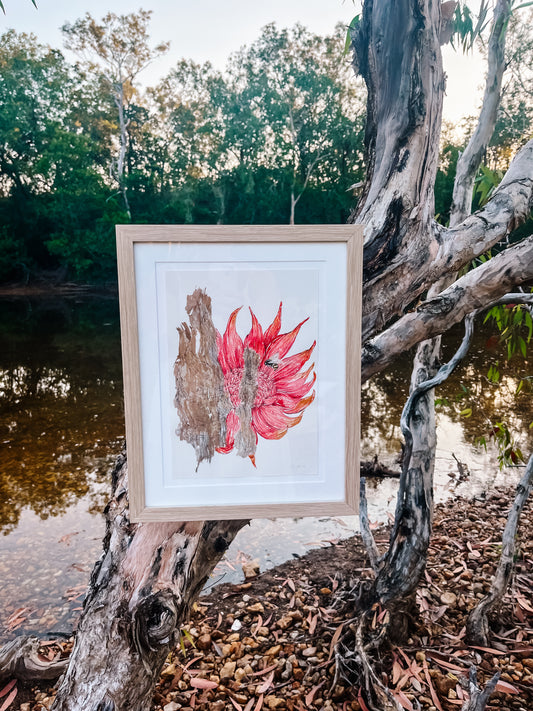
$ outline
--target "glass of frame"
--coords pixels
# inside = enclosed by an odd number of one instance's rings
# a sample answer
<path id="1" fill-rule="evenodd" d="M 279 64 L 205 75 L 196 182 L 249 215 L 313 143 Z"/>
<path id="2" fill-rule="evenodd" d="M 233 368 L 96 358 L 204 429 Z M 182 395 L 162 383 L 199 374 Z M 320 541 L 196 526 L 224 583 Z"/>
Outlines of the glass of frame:
<path id="1" fill-rule="evenodd" d="M 130 513 L 132 521 L 170 521 L 351 514 L 357 513 L 359 472 L 362 227 L 353 225 L 271 226 L 127 226 L 116 226 L 129 478 Z"/>

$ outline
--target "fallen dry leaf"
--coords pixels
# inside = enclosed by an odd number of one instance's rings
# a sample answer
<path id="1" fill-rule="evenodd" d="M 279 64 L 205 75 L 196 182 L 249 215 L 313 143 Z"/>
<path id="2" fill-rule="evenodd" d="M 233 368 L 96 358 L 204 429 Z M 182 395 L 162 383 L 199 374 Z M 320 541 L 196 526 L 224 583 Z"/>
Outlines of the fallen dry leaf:
<path id="1" fill-rule="evenodd" d="M 430 677 L 428 665 L 426 660 L 423 661 L 423 667 L 425 675 L 433 702 L 438 711 L 443 711 L 441 704 L 434 687 Z"/>
<path id="2" fill-rule="evenodd" d="M 305 697 L 305 703 L 308 708 L 313 702 L 314 697 L 317 691 L 325 684 L 325 680 L 324 679 L 321 683 L 313 687 L 308 693 Z"/>
<path id="3" fill-rule="evenodd" d="M 202 689 L 213 689 L 218 687 L 218 683 L 213 681 L 201 678 L 192 677 L 189 682 L 191 687 Z"/>
<path id="4" fill-rule="evenodd" d="M 519 694 L 520 692 L 516 687 L 505 681 L 499 680 L 496 685 L 495 690 L 501 692 L 509 694 Z"/>
<path id="5" fill-rule="evenodd" d="M 17 681 L 16 679 L 12 679 L 0 692 L 0 698 L 2 698 L 11 691 L 12 688 L 16 685 Z"/>
<path id="6" fill-rule="evenodd" d="M 272 684 L 273 682 L 274 675 L 274 671 L 272 671 L 267 679 L 263 681 L 263 683 L 258 687 L 257 692 L 257 693 L 262 694 L 266 693 Z"/>
<path id="7" fill-rule="evenodd" d="M 339 640 L 344 626 L 344 622 L 342 622 L 337 628 L 332 638 L 329 650 L 328 661 L 331 659 L 336 645 Z"/>
<path id="8" fill-rule="evenodd" d="M 11 692 L 4 702 L 0 708 L 0 711 L 6 711 L 9 707 L 17 695 L 18 691 L 19 690 L 15 687 Z"/>

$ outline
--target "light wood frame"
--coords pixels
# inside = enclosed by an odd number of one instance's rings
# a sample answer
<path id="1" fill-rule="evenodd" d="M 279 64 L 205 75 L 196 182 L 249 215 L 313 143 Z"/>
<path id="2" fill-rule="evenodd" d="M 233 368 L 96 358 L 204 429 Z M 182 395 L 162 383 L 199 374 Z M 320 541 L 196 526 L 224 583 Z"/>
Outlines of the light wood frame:
<path id="1" fill-rule="evenodd" d="M 335 515 L 352 515 L 358 512 L 359 496 L 361 312 L 363 229 L 358 225 L 254 226 L 202 226 L 120 225 L 116 227 L 126 426 L 128 457 L 130 516 L 132 521 L 228 520 L 232 519 Z M 299 243 L 304 251 L 306 244 L 345 243 L 346 293 L 346 321 L 345 340 L 346 344 L 344 497 L 337 501 L 316 501 L 281 503 L 255 503 L 247 505 L 202 506 L 200 501 L 197 506 L 146 506 L 145 478 L 150 476 L 143 454 L 143 414 L 142 410 L 138 316 L 138 299 L 135 264 L 135 251 L 138 244 L 238 244 L 275 243 L 286 244 Z"/>

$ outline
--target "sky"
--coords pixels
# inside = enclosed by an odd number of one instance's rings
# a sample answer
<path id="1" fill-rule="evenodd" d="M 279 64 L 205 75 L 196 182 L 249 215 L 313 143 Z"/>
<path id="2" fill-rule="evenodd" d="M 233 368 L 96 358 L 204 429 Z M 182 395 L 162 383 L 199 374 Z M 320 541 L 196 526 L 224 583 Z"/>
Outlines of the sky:
<path id="1" fill-rule="evenodd" d="M 168 40 L 172 43 L 169 53 L 155 62 L 142 75 L 143 84 L 152 85 L 183 57 L 198 62 L 210 61 L 216 68 L 223 69 L 230 54 L 244 45 L 250 44 L 259 36 L 261 28 L 269 22 L 276 22 L 279 27 L 291 27 L 298 21 L 316 34 L 330 34 L 338 21 L 347 25 L 360 8 L 351 0 L 249 0 L 140 0 L 138 5 L 128 0 L 37 0 L 38 9 L 34 8 L 30 0 L 3 0 L 6 11 L 5 15 L 0 14 L 0 29 L 13 28 L 19 32 L 33 32 L 41 42 L 57 48 L 64 48 L 60 27 L 66 22 L 73 22 L 88 11 L 98 20 L 109 11 L 122 15 L 140 8 L 152 11 L 151 34 L 154 44 Z M 446 46 L 443 51 L 445 66 L 449 78 L 444 107 L 444 117 L 457 125 L 465 115 L 475 114 L 481 95 L 479 88 L 483 80 L 483 65 L 479 57 L 465 57 Z"/>

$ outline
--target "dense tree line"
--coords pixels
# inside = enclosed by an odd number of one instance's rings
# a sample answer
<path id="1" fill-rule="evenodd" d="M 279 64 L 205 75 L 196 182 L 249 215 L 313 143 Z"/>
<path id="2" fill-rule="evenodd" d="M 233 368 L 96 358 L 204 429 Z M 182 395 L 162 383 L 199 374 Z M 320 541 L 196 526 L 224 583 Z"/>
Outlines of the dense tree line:
<path id="1" fill-rule="evenodd" d="M 39 44 L 35 37 L 10 30 L 2 36 L 0 55 L 0 279 L 26 279 L 43 270 L 57 271 L 57 277 L 96 281 L 114 279 L 114 224 L 130 221 L 142 223 L 230 223 L 345 222 L 354 201 L 351 186 L 362 180 L 364 89 L 354 79 L 347 58 L 343 56 L 343 29 L 330 37 L 315 36 L 299 25 L 288 31 L 269 24 L 256 42 L 232 56 L 225 73 L 182 59 L 157 85 L 141 89 L 137 80 L 142 69 L 168 46 L 150 47 L 147 31 L 150 13 L 141 11 L 124 17 L 109 14 L 98 24 L 88 15 L 63 29 L 67 46 L 79 60 L 69 63 L 61 51 Z"/>
<path id="2" fill-rule="evenodd" d="M 125 16 L 109 14 L 97 23 L 89 14 L 63 29 L 66 46 L 76 57 L 69 62 L 61 51 L 40 44 L 34 36 L 8 30 L 0 42 L 0 280 L 27 280 L 47 271 L 52 278 L 102 282 L 115 280 L 114 224 L 131 221 L 141 223 L 346 223 L 364 177 L 363 154 L 366 89 L 355 77 L 344 52 L 345 28 L 328 37 L 314 35 L 299 25 L 289 30 L 268 25 L 253 44 L 232 55 L 224 72 L 183 59 L 155 86 L 140 88 L 139 75 L 154 58 L 168 50 L 167 43 L 151 48 L 148 30 L 150 12 L 141 11 Z M 525 22 L 514 26 L 509 45 L 509 70 L 497 128 L 477 183 L 474 208 L 487 199 L 532 123 L 530 63 L 533 44 Z M 451 129 L 443 140 L 441 164 L 435 188 L 438 219 L 444 224 L 448 222 L 456 162 L 462 145 Z"/>

